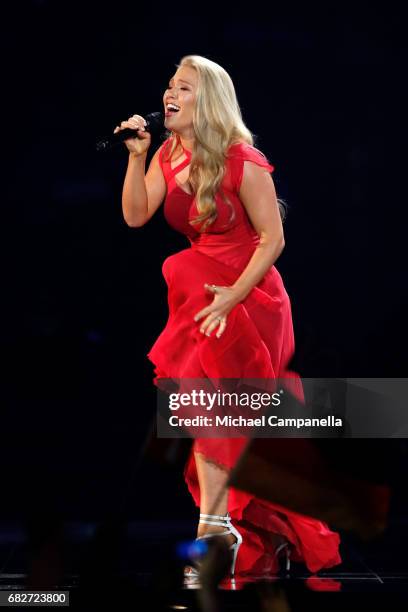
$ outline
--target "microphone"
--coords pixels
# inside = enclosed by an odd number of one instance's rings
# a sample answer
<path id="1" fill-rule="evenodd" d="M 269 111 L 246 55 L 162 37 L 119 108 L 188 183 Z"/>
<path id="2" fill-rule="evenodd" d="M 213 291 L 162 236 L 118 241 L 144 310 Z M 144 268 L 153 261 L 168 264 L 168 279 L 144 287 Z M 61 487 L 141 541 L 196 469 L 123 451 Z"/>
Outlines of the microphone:
<path id="1" fill-rule="evenodd" d="M 127 139 L 138 137 L 138 130 L 127 128 L 97 142 L 96 147 L 97 151 L 105 151 L 121 143 Z M 146 115 L 145 119 L 146 121 L 145 130 L 151 133 L 153 136 L 158 135 L 163 131 L 164 125 L 163 112 L 153 112 Z"/>

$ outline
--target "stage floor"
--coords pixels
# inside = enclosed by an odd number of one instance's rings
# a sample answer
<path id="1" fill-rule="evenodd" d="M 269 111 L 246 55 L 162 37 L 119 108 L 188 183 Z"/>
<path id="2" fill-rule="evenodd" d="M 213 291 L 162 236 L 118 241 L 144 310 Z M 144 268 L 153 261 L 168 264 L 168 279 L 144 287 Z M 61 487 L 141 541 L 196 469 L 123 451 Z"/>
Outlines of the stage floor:
<path id="1" fill-rule="evenodd" d="M 16 591 L 50 589 L 66 590 L 70 592 L 70 607 L 92 607 L 96 610 L 108 603 L 121 609 L 200 610 L 203 589 L 182 587 L 181 570 L 184 563 L 175 555 L 175 547 L 178 542 L 190 539 L 194 532 L 194 524 L 183 521 L 144 521 L 121 523 L 113 520 L 97 522 L 83 521 L 55 523 L 52 530 L 49 524 L 31 524 L 29 528 L 15 521 L 0 522 L 0 589 Z M 341 534 L 343 563 L 335 568 L 312 575 L 300 564 L 292 564 L 290 575 L 253 577 L 247 580 L 223 581 L 214 596 L 220 610 L 275 610 L 264 605 L 285 601 L 287 610 L 304 610 L 306 605 L 318 609 L 344 610 L 348 605 L 370 605 L 371 609 L 388 606 L 389 610 L 406 609 L 408 600 L 408 574 L 403 552 L 407 543 L 407 524 L 403 521 L 392 524 L 381 539 L 364 544 L 347 534 Z"/>

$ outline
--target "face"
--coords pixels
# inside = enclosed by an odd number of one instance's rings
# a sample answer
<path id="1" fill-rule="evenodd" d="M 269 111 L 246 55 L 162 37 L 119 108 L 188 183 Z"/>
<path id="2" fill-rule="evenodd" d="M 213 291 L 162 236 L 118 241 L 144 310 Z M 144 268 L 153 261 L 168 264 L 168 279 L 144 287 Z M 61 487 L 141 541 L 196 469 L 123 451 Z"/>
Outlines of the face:
<path id="1" fill-rule="evenodd" d="M 178 68 L 176 72 L 170 80 L 169 85 L 164 94 L 163 99 L 165 114 L 165 120 L 164 124 L 166 128 L 179 134 L 187 138 L 193 137 L 193 113 L 195 105 L 198 82 L 198 76 L 195 69 L 187 66 L 183 66 Z M 174 104 L 179 108 L 178 112 L 169 105 Z"/>

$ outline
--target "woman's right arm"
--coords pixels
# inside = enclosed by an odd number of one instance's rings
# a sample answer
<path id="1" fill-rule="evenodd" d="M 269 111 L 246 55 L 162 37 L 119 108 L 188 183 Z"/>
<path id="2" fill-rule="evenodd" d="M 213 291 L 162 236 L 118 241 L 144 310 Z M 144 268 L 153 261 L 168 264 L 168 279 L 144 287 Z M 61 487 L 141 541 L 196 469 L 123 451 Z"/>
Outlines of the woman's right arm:
<path id="1" fill-rule="evenodd" d="M 129 151 L 128 164 L 122 192 L 122 210 L 125 221 L 131 227 L 141 227 L 149 220 L 159 207 L 166 195 L 166 184 L 159 161 L 160 147 L 154 155 L 150 163 L 147 173 L 145 171 L 147 152 L 151 142 L 151 135 L 144 131 L 145 120 L 140 115 L 135 115 L 127 121 L 122 122 L 120 127 L 115 128 L 114 134 L 124 128 L 138 129 L 139 134 L 137 138 L 127 139 L 125 143 Z"/>

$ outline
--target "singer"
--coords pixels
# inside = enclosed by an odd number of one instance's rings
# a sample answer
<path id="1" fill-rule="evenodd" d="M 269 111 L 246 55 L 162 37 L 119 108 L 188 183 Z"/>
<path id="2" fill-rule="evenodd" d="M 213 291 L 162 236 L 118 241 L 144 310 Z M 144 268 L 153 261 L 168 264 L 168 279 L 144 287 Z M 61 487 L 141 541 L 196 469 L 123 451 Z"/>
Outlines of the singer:
<path id="1" fill-rule="evenodd" d="M 126 140 L 129 156 L 122 197 L 123 217 L 130 227 L 144 226 L 164 201 L 164 215 L 170 226 L 187 237 L 191 246 L 165 259 L 162 270 L 168 289 L 169 317 L 166 325 L 147 355 L 154 366 L 155 384 L 162 378 L 260 378 L 297 377 L 286 368 L 294 352 L 294 336 L 290 300 L 275 264 L 285 245 L 282 224 L 285 208 L 277 197 L 271 173 L 275 170 L 262 152 L 255 148 L 253 136 L 243 121 L 232 80 L 220 65 L 201 56 L 191 55 L 182 58 L 163 95 L 167 138 L 155 153 L 145 174 L 145 159 L 151 140 L 142 116 L 134 115 L 115 129 L 114 133 L 127 128 L 138 130 L 137 137 Z M 246 439 L 196 439 L 185 469 L 185 481 L 200 511 L 197 538 L 223 534 L 232 552 L 231 575 L 276 573 L 283 559 L 302 562 L 313 572 L 339 564 L 339 536 L 324 523 L 273 504 L 226 485 L 228 474 L 245 446 Z M 185 578 L 196 580 L 197 570 L 188 566 Z"/>

